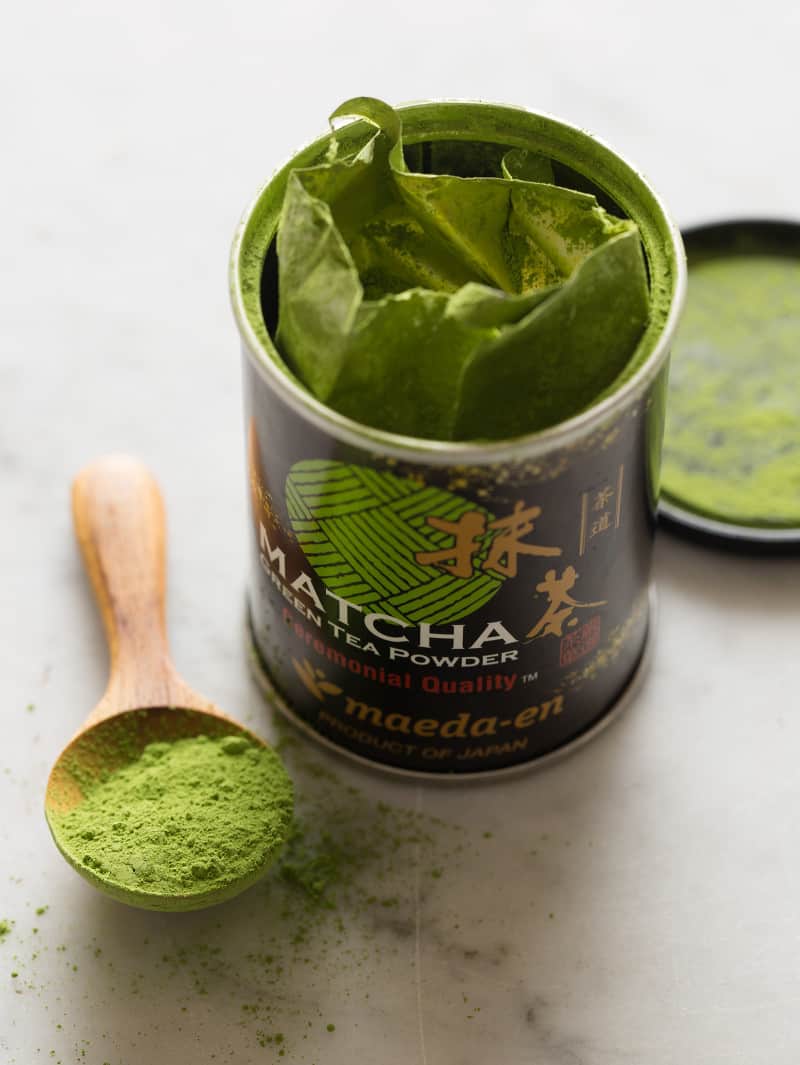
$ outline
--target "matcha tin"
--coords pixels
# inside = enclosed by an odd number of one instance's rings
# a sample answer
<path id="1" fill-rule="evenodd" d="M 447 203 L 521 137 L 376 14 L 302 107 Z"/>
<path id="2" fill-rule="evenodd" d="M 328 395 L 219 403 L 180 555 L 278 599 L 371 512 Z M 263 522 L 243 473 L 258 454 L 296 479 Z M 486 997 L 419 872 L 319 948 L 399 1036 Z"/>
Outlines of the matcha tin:
<path id="1" fill-rule="evenodd" d="M 531 434 L 488 442 L 452 442 L 399 435 L 356 422 L 318 401 L 298 382 L 274 345 L 278 301 L 275 237 L 289 171 L 326 160 L 331 134 L 300 151 L 267 183 L 243 219 L 233 246 L 231 292 L 243 345 L 247 456 L 251 503 L 249 621 L 255 671 L 272 700 L 313 736 L 368 763 L 407 773 L 452 778 L 509 770 L 552 757 L 593 735 L 620 703 L 641 663 L 651 626 L 649 587 L 669 348 L 684 294 L 685 270 L 680 237 L 646 180 L 601 142 L 559 120 L 514 108 L 478 103 L 442 102 L 400 108 L 407 147 L 444 144 L 517 148 L 545 154 L 574 187 L 593 193 L 602 206 L 639 224 L 649 281 L 651 314 L 632 359 L 607 392 L 581 413 Z M 362 120 L 336 132 L 340 144 L 358 151 L 374 131 Z"/>

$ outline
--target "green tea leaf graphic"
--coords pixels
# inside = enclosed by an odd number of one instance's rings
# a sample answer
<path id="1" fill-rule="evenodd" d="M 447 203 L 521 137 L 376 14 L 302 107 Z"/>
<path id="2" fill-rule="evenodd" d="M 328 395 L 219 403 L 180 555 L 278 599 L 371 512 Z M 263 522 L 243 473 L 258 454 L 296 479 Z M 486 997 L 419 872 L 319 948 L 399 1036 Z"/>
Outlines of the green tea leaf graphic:
<path id="1" fill-rule="evenodd" d="M 294 464 L 286 480 L 286 504 L 297 538 L 313 570 L 330 591 L 369 612 L 380 612 L 415 625 L 421 621 L 444 624 L 464 619 L 491 600 L 505 579 L 500 573 L 480 569 L 489 552 L 488 538 L 479 539 L 471 555 L 471 576 L 460 577 L 435 564 L 421 564 L 416 556 L 450 548 L 454 534 L 430 524 L 431 517 L 440 523 L 455 523 L 470 511 L 481 516 L 481 526 L 487 526 L 495 518 L 489 511 L 451 492 L 369 468 L 325 460 L 306 460 Z"/>

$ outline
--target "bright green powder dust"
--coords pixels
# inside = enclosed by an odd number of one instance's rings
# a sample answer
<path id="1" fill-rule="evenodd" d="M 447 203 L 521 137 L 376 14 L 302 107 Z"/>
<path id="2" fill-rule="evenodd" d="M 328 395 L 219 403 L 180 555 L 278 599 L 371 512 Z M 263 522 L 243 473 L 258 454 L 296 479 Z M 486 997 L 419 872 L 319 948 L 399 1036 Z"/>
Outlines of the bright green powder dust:
<path id="1" fill-rule="evenodd" d="M 787 256 L 743 254 L 697 262 L 690 270 L 688 304 L 673 350 L 661 485 L 666 498 L 687 509 L 730 523 L 755 526 L 800 526 L 800 261 Z"/>
<path id="2" fill-rule="evenodd" d="M 199 736 L 149 744 L 135 761 L 85 788 L 85 800 L 67 813 L 51 820 L 56 840 L 76 867 L 102 888 L 123 898 L 132 891 L 150 908 L 189 908 L 228 897 L 257 879 L 276 856 L 288 833 L 293 807 L 292 786 L 279 756 L 272 750 L 252 743 L 242 736 Z M 189 906 L 171 907 L 170 899 L 176 896 Z"/>

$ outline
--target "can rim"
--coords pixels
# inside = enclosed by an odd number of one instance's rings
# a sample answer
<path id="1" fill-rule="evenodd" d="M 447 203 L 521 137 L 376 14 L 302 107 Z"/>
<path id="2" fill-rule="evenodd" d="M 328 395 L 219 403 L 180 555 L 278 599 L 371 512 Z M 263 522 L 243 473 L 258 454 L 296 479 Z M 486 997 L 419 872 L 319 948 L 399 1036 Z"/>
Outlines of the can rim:
<path id="1" fill-rule="evenodd" d="M 719 546 L 721 542 L 729 547 L 744 551 L 749 549 L 757 553 L 795 553 L 800 547 L 800 527 L 772 527 L 736 524 L 705 516 L 680 505 L 662 494 L 658 509 L 659 518 L 667 528 L 676 533 Z"/>
<path id="2" fill-rule="evenodd" d="M 680 231 L 662 201 L 638 169 L 603 140 L 549 113 L 532 111 L 522 107 L 476 100 L 437 98 L 423 104 L 458 104 L 515 112 L 551 122 L 574 134 L 588 138 L 626 168 L 643 186 L 661 214 L 666 232 L 670 237 L 674 271 L 674 285 L 666 319 L 652 350 L 639 367 L 609 396 L 566 420 L 525 435 L 496 441 L 480 442 L 441 441 L 408 436 L 375 428 L 353 420 L 325 405 L 281 369 L 265 350 L 251 323 L 244 304 L 241 271 L 241 253 L 249 223 L 263 195 L 276 176 L 284 170 L 298 154 L 312 147 L 318 137 L 290 155 L 261 186 L 242 216 L 235 232 L 229 263 L 229 283 L 233 312 L 251 363 L 260 375 L 296 413 L 345 444 L 358 447 L 369 445 L 389 456 L 407 461 L 420 460 L 434 465 L 458 463 L 479 465 L 513 461 L 522 454 L 530 458 L 559 446 L 567 446 L 585 436 L 591 428 L 600 427 L 610 415 L 643 392 L 657 374 L 666 358 L 685 301 L 687 288 L 687 268 Z M 403 113 L 422 103 L 400 105 L 397 109 Z"/>

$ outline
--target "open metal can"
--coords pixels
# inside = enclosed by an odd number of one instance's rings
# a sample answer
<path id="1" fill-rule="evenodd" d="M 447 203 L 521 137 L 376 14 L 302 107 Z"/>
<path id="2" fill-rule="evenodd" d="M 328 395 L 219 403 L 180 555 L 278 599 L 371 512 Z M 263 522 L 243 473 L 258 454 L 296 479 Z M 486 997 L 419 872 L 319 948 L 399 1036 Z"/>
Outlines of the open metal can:
<path id="1" fill-rule="evenodd" d="M 684 296 L 686 277 L 681 237 L 648 184 L 628 163 L 590 135 L 553 118 L 514 108 L 478 103 L 436 102 L 400 108 L 406 145 L 435 141 L 478 142 L 531 149 L 548 156 L 571 187 L 593 192 L 604 207 L 640 225 L 654 312 L 628 369 L 608 396 L 573 418 L 530 435 L 492 443 L 449 443 L 398 436 L 356 423 L 318 402 L 293 376 L 273 344 L 277 307 L 276 231 L 288 172 L 323 161 L 331 134 L 300 151 L 266 184 L 240 223 L 232 253 L 231 287 L 244 352 L 244 390 L 251 511 L 249 621 L 255 670 L 274 702 L 315 737 L 370 764 L 407 773 L 459 778 L 538 763 L 584 740 L 608 720 L 640 666 L 650 627 L 649 589 L 669 348 Z M 360 120 L 335 133 L 346 151 L 360 148 L 375 129 Z"/>

